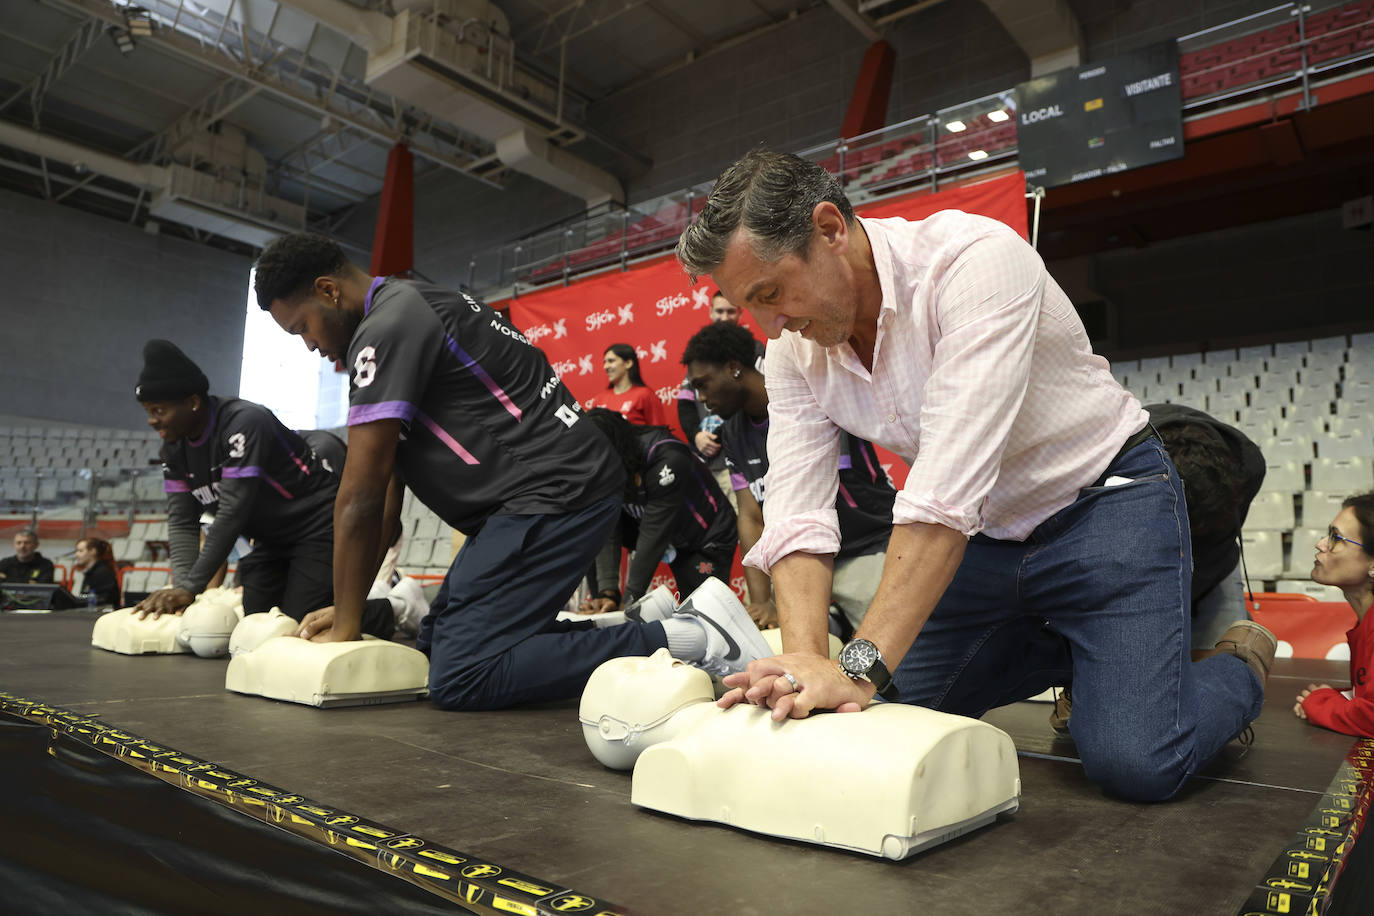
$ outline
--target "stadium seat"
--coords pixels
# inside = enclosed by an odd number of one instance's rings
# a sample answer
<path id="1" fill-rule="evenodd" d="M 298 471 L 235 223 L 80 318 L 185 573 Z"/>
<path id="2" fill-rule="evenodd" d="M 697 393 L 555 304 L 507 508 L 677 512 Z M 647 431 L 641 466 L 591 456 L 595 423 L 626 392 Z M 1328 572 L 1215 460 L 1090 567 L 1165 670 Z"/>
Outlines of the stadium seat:
<path id="1" fill-rule="evenodd" d="M 1318 457 L 1331 458 L 1369 457 L 1374 456 L 1374 437 L 1362 430 L 1357 430 L 1347 433 L 1330 433 L 1318 439 L 1316 443 Z"/>
<path id="2" fill-rule="evenodd" d="M 1283 575 L 1287 578 L 1299 579 L 1308 577 L 1311 572 L 1316 543 L 1326 535 L 1325 523 L 1293 529 L 1290 536 L 1287 563 Z"/>
<path id="3" fill-rule="evenodd" d="M 1345 495 L 1316 490 L 1311 490 L 1302 494 L 1301 524 L 1307 528 L 1320 530 L 1318 536 L 1324 533 L 1331 520 L 1340 512 Z"/>
<path id="4" fill-rule="evenodd" d="M 1342 493 L 1348 496 L 1367 492 L 1374 487 L 1374 474 L 1371 470 L 1370 457 L 1356 457 L 1343 458 L 1321 458 L 1314 461 L 1311 470 L 1311 489 L 1335 493 Z"/>
<path id="5" fill-rule="evenodd" d="M 1274 531 L 1260 531 L 1246 530 L 1241 533 L 1246 566 L 1250 575 L 1260 579 L 1276 579 L 1284 574 L 1284 553 L 1281 533 Z"/>
<path id="6" fill-rule="evenodd" d="M 1309 579 L 1282 579 L 1275 581 L 1275 593 L 1302 594 L 1322 602 L 1345 602 L 1344 596 L 1340 589 L 1315 582 Z"/>
<path id="7" fill-rule="evenodd" d="M 1250 607 L 1251 613 L 1256 621 L 1270 630 L 1280 640 L 1279 657 L 1327 658 L 1347 643 L 1346 632 L 1356 624 L 1355 613 L 1346 602 L 1320 602 L 1307 595 L 1264 593 L 1257 593 Z"/>
<path id="8" fill-rule="evenodd" d="M 1274 461 L 1266 460 L 1266 473 L 1262 486 L 1264 490 L 1292 493 L 1298 493 L 1307 488 L 1302 464 L 1295 461 Z"/>
<path id="9" fill-rule="evenodd" d="M 1246 530 L 1275 530 L 1286 531 L 1293 528 L 1295 523 L 1295 515 L 1292 494 L 1274 491 L 1262 491 L 1256 495 L 1249 508 L 1244 525 Z"/>

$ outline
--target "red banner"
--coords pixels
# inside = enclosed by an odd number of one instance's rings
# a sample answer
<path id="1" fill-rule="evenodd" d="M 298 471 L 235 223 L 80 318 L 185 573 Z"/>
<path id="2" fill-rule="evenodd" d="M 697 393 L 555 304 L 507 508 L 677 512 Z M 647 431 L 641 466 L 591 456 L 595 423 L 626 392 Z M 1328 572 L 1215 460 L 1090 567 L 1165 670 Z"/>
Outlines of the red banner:
<path id="1" fill-rule="evenodd" d="M 565 384 L 584 404 L 607 384 L 601 360 L 606 349 L 614 343 L 630 343 L 639 355 L 642 378 L 662 402 L 675 434 L 684 435 L 677 422 L 676 401 L 685 373 L 679 357 L 689 338 L 709 321 L 710 294 L 716 289 L 708 276 L 693 286 L 672 254 L 622 271 L 606 272 L 516 298 L 491 303 L 495 308 L 508 309 L 512 322 L 537 346 L 542 348 Z M 858 208 L 859 215 L 870 218 L 895 217 L 918 220 L 940 210 L 957 209 L 998 219 L 1028 238 L 1024 175 L 1020 171 L 1001 177 L 932 194 L 923 192 Z M 903 485 L 908 468 L 888 452 L 878 451 L 896 487 Z M 746 311 L 740 323 L 762 338 Z M 737 564 L 732 583 L 741 594 L 743 581 Z"/>

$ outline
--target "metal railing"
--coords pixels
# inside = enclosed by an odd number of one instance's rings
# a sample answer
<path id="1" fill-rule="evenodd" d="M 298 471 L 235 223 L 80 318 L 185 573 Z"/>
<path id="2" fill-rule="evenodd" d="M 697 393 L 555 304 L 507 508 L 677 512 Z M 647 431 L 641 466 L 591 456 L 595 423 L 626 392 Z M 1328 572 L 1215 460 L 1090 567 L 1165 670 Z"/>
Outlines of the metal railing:
<path id="1" fill-rule="evenodd" d="M 1343 3 L 1328 2 L 1288 3 L 1178 38 L 1185 119 L 1197 118 L 1267 94 L 1299 87 L 1304 110 L 1314 103 L 1312 85 L 1316 76 L 1354 70 L 1374 60 L 1374 2 Z M 1017 162 L 1015 94 L 1012 88 L 852 137 L 836 139 L 798 152 L 834 172 L 853 202 L 860 204 L 920 188 L 938 189 L 941 183 Z M 514 241 L 477 252 L 468 263 L 467 286 L 491 300 L 516 295 L 601 270 L 627 268 L 633 261 L 668 251 L 709 194 L 711 180 L 633 206 L 593 211 Z"/>

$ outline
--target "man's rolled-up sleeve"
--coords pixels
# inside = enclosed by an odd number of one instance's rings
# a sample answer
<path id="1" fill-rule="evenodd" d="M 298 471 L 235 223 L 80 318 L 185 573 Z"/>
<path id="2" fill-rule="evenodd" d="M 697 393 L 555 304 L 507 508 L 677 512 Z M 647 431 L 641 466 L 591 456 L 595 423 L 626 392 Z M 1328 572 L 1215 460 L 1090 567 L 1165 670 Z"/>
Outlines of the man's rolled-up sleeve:
<path id="1" fill-rule="evenodd" d="M 984 527 L 983 507 L 997 480 L 1012 428 L 1027 390 L 1046 273 L 1041 259 L 1023 240 L 1010 231 L 981 237 L 956 256 L 935 294 L 939 332 L 920 413 L 920 441 L 916 460 L 893 505 L 893 524 L 939 523 L 971 537 Z"/>
<path id="2" fill-rule="evenodd" d="M 767 349 L 765 378 L 769 398 L 768 471 L 765 477 L 764 528 L 762 536 L 744 560 L 744 564 L 768 572 L 775 563 L 790 554 L 798 552 L 831 555 L 838 553 L 840 542 L 838 520 L 834 506 L 838 484 L 840 431 L 823 411 L 796 363 L 791 347 L 778 340 Z"/>

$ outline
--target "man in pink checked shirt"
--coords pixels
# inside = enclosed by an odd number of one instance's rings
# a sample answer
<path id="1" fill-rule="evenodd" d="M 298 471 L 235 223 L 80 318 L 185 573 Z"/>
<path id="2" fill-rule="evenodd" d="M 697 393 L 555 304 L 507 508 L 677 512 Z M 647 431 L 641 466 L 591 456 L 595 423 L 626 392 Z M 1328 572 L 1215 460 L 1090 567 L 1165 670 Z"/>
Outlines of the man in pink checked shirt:
<path id="1" fill-rule="evenodd" d="M 1094 354 L 1077 314 L 1031 247 L 1007 226 L 987 218 L 946 210 L 921 221 L 858 219 L 832 175 L 799 157 L 756 149 L 722 173 L 701 215 L 680 238 L 676 253 L 689 275 L 710 275 L 730 300 L 745 307 L 771 339 L 765 367 L 771 422 L 764 533 L 744 562 L 771 573 L 786 651 L 727 678 L 724 707 L 743 701 L 770 706 L 775 719 L 802 718 L 817 709 L 857 712 L 878 695 L 970 716 L 1071 683 L 1074 703 L 1069 727 L 1088 776 L 1111 794 L 1138 800 L 1167 799 L 1259 714 L 1275 640 L 1249 621 L 1231 628 L 1208 660 L 1190 664 L 1188 638 L 1191 549 L 1183 488 L 1140 403 L 1111 377 L 1107 361 Z M 881 581 L 862 625 L 835 665 L 826 655 L 826 620 L 837 534 L 835 469 L 841 430 L 891 449 L 911 465 L 893 509 L 894 524 Z"/>

